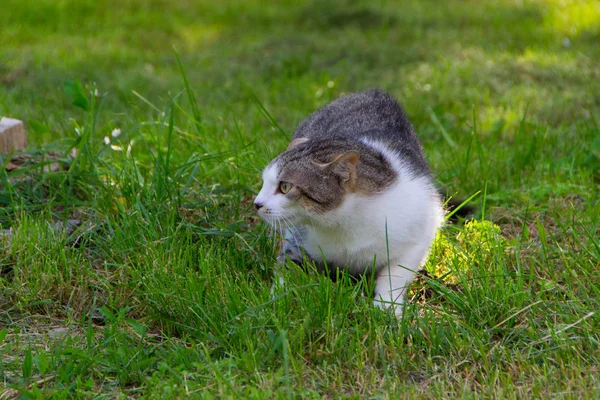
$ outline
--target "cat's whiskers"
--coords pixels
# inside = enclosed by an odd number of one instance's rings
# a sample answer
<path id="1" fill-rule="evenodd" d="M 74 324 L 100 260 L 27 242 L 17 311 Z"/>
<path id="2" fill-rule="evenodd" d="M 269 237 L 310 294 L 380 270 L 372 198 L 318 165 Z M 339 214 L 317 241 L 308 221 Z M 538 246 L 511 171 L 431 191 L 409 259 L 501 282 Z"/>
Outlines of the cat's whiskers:
<path id="1" fill-rule="evenodd" d="M 277 228 L 278 220 L 276 217 L 274 220 L 273 218 L 273 223 L 268 224 L 270 229 L 270 233 L 272 238 L 273 246 L 276 247 L 277 245 L 278 230 Z"/>
<path id="2" fill-rule="evenodd" d="M 276 235 L 280 235 L 281 234 L 281 230 L 282 222 L 279 217 L 280 216 L 277 216 L 274 221 L 275 221 L 275 233 Z"/>
<path id="3" fill-rule="evenodd" d="M 293 222 L 288 218 L 284 216 L 282 216 L 283 220 L 286 225 L 289 232 L 294 241 L 294 245 L 298 248 L 302 247 L 301 246 L 298 240 L 298 236 L 294 233 L 299 231 L 299 230 Z"/>
<path id="4" fill-rule="evenodd" d="M 281 232 L 280 233 L 285 236 L 286 232 L 291 229 L 290 228 L 289 221 L 287 220 L 285 216 L 281 216 L 282 228 Z"/>

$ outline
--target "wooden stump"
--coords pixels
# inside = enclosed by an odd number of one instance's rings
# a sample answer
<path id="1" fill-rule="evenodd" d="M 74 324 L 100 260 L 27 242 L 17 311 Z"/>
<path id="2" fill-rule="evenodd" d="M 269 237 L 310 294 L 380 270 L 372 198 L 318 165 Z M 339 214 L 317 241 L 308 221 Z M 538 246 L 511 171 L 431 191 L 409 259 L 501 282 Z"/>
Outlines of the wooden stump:
<path id="1" fill-rule="evenodd" d="M 15 119 L 3 117 L 0 120 L 0 154 L 4 153 L 8 153 L 13 149 L 17 151 L 20 150 L 24 150 L 27 146 L 27 134 L 23 122 Z"/>

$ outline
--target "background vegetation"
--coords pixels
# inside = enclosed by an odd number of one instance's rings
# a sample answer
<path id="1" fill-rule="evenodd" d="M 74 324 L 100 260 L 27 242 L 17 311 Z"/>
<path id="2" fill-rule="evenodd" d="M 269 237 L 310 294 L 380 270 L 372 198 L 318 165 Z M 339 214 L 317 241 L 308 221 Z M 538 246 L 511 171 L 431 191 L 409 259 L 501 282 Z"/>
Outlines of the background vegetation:
<path id="1" fill-rule="evenodd" d="M 31 139 L 30 159 L 8 173 L 9 156 L 0 156 L 0 291 L 0 398 L 78 397 L 393 398 L 401 397 L 599 397 L 600 284 L 600 135 L 597 121 L 600 108 L 600 3 L 582 0 L 398 1 L 229 1 L 219 2 L 148 0 L 3 0 L 0 17 L 0 114 L 26 121 Z M 257 220 L 249 205 L 260 186 L 259 171 L 287 143 L 295 126 L 313 110 L 345 93 L 369 87 L 383 88 L 399 98 L 415 126 L 441 188 L 462 199 L 474 194 L 475 222 L 446 226 L 426 267 L 430 273 L 415 282 L 402 323 L 370 305 L 370 283 L 331 282 L 324 276 L 290 269 L 288 290 L 272 300 L 270 289 L 276 240 Z"/>

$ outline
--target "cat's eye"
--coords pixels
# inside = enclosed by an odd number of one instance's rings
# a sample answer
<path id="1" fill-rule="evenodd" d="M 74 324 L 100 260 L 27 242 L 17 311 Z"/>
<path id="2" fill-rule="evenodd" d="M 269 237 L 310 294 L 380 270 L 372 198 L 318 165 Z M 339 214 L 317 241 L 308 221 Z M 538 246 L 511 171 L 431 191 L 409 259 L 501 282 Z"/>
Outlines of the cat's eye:
<path id="1" fill-rule="evenodd" d="M 282 181 L 279 185 L 279 191 L 280 189 L 281 193 L 286 194 L 291 190 L 292 186 L 292 184 L 291 183 Z"/>

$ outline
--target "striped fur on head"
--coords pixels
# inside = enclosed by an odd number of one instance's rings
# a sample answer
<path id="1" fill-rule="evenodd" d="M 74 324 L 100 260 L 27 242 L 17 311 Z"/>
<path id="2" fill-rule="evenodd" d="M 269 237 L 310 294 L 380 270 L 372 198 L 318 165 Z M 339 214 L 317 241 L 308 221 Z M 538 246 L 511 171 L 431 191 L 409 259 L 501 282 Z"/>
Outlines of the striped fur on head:
<path id="1" fill-rule="evenodd" d="M 341 204 L 346 194 L 351 193 L 360 193 L 366 196 L 375 196 L 394 182 L 397 177 L 389 162 L 378 152 L 358 141 L 350 141 L 332 137 L 328 138 L 305 140 L 296 139 L 287 150 L 272 162 L 278 167 L 278 181 L 292 184 L 292 189 L 286 195 L 292 201 L 298 202 L 307 211 L 321 214 L 336 208 Z"/>

